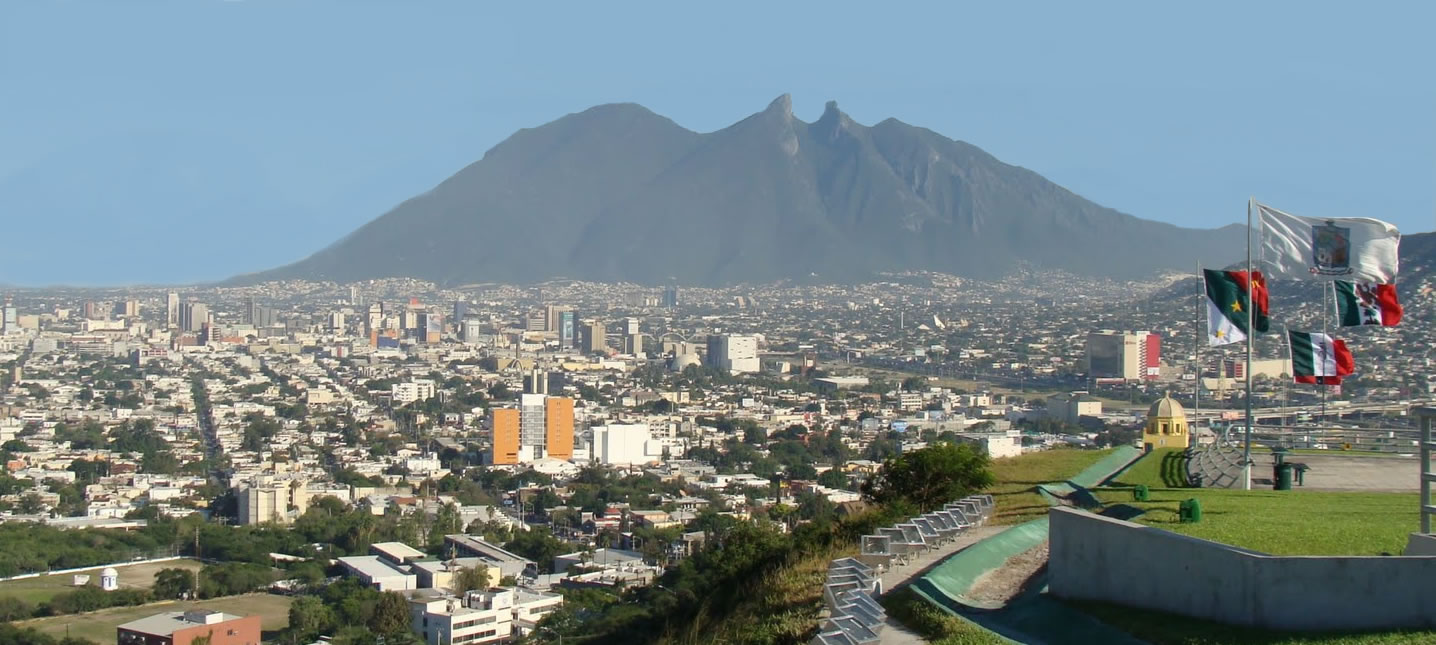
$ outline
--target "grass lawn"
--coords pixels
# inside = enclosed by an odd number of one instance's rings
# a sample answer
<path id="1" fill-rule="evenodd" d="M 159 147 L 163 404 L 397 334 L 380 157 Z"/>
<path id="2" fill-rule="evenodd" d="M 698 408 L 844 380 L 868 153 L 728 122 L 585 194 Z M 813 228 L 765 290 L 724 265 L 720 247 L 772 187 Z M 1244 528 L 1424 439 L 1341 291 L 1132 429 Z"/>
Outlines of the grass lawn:
<path id="1" fill-rule="evenodd" d="M 1367 633 L 1330 633 L 1300 634 L 1277 632 L 1228 625 L 1149 610 L 1138 610 L 1111 604 L 1085 601 L 1068 601 L 1068 604 L 1154 645 L 1410 645 L 1436 642 L 1436 631 L 1414 631 Z"/>
<path id="2" fill-rule="evenodd" d="M 1015 524 L 1046 516 L 1050 506 L 1034 489 L 1035 485 L 1063 481 L 1074 476 L 1112 452 L 1112 450 L 1055 449 L 992 460 L 992 471 L 997 483 L 985 492 L 992 494 L 997 506 L 991 521 L 995 524 Z"/>
<path id="3" fill-rule="evenodd" d="M 18 622 L 18 626 L 35 628 L 39 631 L 58 637 L 69 635 L 101 643 L 114 643 L 118 625 L 161 612 L 181 611 L 193 608 L 211 609 L 244 616 L 258 614 L 263 615 L 262 628 L 265 632 L 273 632 L 287 627 L 289 607 L 293 599 L 287 596 L 267 594 L 250 594 L 193 602 L 162 602 L 133 607 L 112 608 L 83 614 L 59 616 Z"/>
<path id="4" fill-rule="evenodd" d="M 910 589 L 904 588 L 881 597 L 881 602 L 888 614 L 919 635 L 928 642 L 943 645 L 1004 645 L 1010 642 L 981 627 L 943 611 Z"/>
<path id="5" fill-rule="evenodd" d="M 1130 489 L 1104 488 L 1094 492 L 1106 504 L 1121 503 L 1138 507 L 1147 512 L 1134 521 L 1175 532 L 1276 555 L 1364 555 L 1401 554 L 1409 533 L 1418 529 L 1419 493 L 1389 493 L 1198 489 L 1152 489 L 1148 502 L 1132 502 Z M 1194 497 L 1202 503 L 1202 521 L 1194 524 L 1179 523 L 1177 515 L 1179 502 Z"/>
<path id="6" fill-rule="evenodd" d="M 1411 493 L 1291 491 L 1177 488 L 1170 485 L 1180 481 L 1183 466 L 1179 450 L 1154 450 L 1117 477 L 1114 483 L 1123 486 L 1147 485 L 1151 488 L 1149 502 L 1133 502 L 1130 488 L 1098 488 L 1093 493 L 1105 504 L 1128 504 L 1146 512 L 1133 521 L 1172 531 L 1276 555 L 1373 555 L 1402 553 L 1409 533 L 1419 529 L 1419 494 Z M 1177 514 L 1180 501 L 1194 497 L 1202 502 L 1203 520 L 1198 524 L 1180 524 Z"/>
<path id="7" fill-rule="evenodd" d="M 0 596 L 17 597 L 31 604 L 38 604 L 46 601 L 58 594 L 73 589 L 72 585 L 74 573 L 69 573 L 0 582 Z M 153 586 L 155 575 L 161 570 L 169 568 L 181 568 L 196 571 L 201 568 L 201 564 L 194 560 L 185 559 L 163 562 L 138 564 L 118 567 L 120 587 L 147 589 Z M 99 585 L 102 567 L 77 573 L 90 575 L 92 584 Z"/>
<path id="8" fill-rule="evenodd" d="M 1185 458 L 1182 449 L 1165 448 L 1153 450 L 1140 458 L 1127 469 L 1114 478 L 1114 484 L 1126 486 L 1146 485 L 1150 488 L 1174 488 L 1185 487 Z"/>

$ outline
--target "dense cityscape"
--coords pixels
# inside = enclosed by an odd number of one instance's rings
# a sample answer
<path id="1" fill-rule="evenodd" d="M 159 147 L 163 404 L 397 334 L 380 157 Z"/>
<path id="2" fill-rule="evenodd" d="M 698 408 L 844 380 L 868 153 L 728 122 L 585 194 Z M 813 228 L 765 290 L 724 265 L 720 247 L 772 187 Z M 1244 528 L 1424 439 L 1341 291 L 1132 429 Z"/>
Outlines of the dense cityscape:
<path id="1" fill-rule="evenodd" d="M 0 531 L 25 524 L 53 539 L 14 532 L 0 556 L 0 577 L 118 562 L 180 560 L 158 574 L 152 598 L 205 598 L 267 590 L 277 601 L 223 620 L 291 642 L 360 642 L 386 632 L 453 644 L 664 628 L 639 624 L 698 596 L 662 585 L 712 573 L 683 568 L 742 530 L 785 535 L 864 512 L 875 500 L 867 484 L 891 457 L 948 442 L 997 460 L 1060 447 L 1086 449 L 1137 443 L 1148 405 L 1167 395 L 1208 411 L 1194 422 L 1194 440 L 1211 444 L 1229 426 L 1242 402 L 1241 358 L 1196 345 L 1191 279 L 1176 275 L 1146 284 L 1036 274 L 987 283 L 936 274 L 908 274 L 853 287 L 797 286 L 709 289 L 559 281 L 533 286 L 484 285 L 446 290 L 414 279 L 347 284 L 304 282 L 185 289 L 21 290 L 6 297 L 0 346 L 4 393 L 0 403 L 0 447 L 5 465 Z M 1427 398 L 1421 355 L 1402 355 L 1394 338 L 1372 335 L 1361 347 L 1382 367 L 1352 381 L 1320 409 Z M 1320 395 L 1288 386 L 1289 362 L 1275 355 L 1254 362 L 1256 404 L 1311 410 Z M 61 614 L 136 601 L 116 593 L 86 600 L 60 595 L 36 606 L 0 596 L 5 619 Z M 1293 414 L 1272 421 L 1308 439 L 1330 420 Z M 127 536 L 75 548 L 72 536 L 95 530 Z M 612 604 L 626 598 L 657 614 L 615 617 Z M 1093 294 L 1126 293 L 1127 310 L 1104 309 Z M 185 627 L 183 615 L 156 620 L 160 631 Z M 386 619 L 381 600 L 388 591 L 403 601 Z M 1196 356 L 1200 357 L 1203 400 L 1194 402 Z M 1316 310 L 1292 304 L 1292 320 Z"/>

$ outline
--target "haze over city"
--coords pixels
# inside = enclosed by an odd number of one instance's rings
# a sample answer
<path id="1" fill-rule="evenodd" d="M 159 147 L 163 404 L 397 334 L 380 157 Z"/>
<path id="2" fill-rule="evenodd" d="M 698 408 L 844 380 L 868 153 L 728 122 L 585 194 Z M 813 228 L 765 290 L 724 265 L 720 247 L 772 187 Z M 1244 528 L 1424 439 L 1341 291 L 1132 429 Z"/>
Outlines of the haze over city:
<path id="1" fill-rule="evenodd" d="M 792 93 L 796 117 L 815 121 L 829 99 L 868 126 L 891 116 L 982 147 L 1004 161 L 1032 169 L 1096 203 L 1149 219 L 1208 229 L 1242 220 L 1248 195 L 1312 216 L 1382 216 L 1410 233 L 1433 229 L 1436 89 L 1424 81 L 1433 46 L 1423 29 L 1435 16 L 1426 4 L 1358 11 L 1342 3 L 1214 3 L 1197 9 L 1133 3 L 1030 7 L 920 2 L 881 12 L 862 4 L 728 4 L 721 10 L 679 9 L 663 3 L 542 8 L 445 2 L 423 4 L 258 1 L 145 3 L 29 2 L 0 6 L 0 76 L 8 97 L 0 136 L 0 206 L 13 236 L 62 243 L 11 246 L 0 258 L 0 283 L 102 285 L 212 281 L 297 261 L 446 178 L 516 131 L 603 103 L 636 102 L 697 132 L 719 129 L 783 93 Z"/>

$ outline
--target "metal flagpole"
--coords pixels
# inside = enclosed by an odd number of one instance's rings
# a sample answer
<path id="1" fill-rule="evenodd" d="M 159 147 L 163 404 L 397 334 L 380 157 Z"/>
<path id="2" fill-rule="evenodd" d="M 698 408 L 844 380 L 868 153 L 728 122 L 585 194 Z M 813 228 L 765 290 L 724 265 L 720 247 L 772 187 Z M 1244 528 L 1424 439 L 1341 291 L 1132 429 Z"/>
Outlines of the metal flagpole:
<path id="1" fill-rule="evenodd" d="M 1247 219 L 1247 240 L 1246 277 L 1248 281 L 1246 291 L 1248 296 L 1247 309 L 1245 384 L 1246 390 L 1245 413 L 1245 432 L 1243 454 L 1243 490 L 1250 490 L 1252 486 L 1252 477 L 1251 443 L 1253 420 L 1252 398 L 1253 394 L 1252 362 L 1254 338 L 1255 334 L 1253 310 L 1255 306 L 1255 298 L 1253 292 L 1253 281 L 1251 247 L 1252 223 L 1252 213 L 1255 206 L 1255 200 L 1253 196 L 1249 200 Z"/>
<path id="2" fill-rule="evenodd" d="M 1323 300 L 1321 309 L 1322 329 L 1323 336 L 1329 335 L 1328 325 L 1329 307 L 1334 307 L 1334 289 L 1334 283 L 1326 283 L 1323 287 Z M 1322 394 L 1321 407 L 1321 424 L 1326 424 L 1327 391 L 1329 386 L 1324 381 L 1324 376 L 1317 376 L 1317 382 Z M 1327 298 L 1329 295 L 1333 296 L 1332 300 Z"/>
<path id="3" fill-rule="evenodd" d="M 1205 296 L 1204 279 L 1200 261 L 1196 262 L 1197 290 L 1197 297 L 1194 322 L 1194 370 L 1195 374 L 1194 391 L 1194 400 L 1192 426 L 1195 429 L 1200 409 L 1201 376 L 1202 368 L 1200 349 L 1202 342 L 1202 313 Z"/>

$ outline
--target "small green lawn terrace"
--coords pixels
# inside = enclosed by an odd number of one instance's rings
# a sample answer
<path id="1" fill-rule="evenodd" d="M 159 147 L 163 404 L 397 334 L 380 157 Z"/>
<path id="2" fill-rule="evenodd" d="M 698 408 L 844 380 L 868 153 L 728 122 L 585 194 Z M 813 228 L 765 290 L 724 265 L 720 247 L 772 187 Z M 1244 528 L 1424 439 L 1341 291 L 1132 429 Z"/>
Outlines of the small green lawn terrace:
<path id="1" fill-rule="evenodd" d="M 1016 524 L 1047 516 L 1050 505 L 1034 488 L 1041 484 L 1065 481 L 1112 453 L 1113 449 L 1095 450 L 1067 449 L 1063 448 L 1029 453 L 1018 456 L 992 460 L 991 469 L 996 483 L 985 492 L 993 495 L 996 506 L 991 523 L 1003 525 Z"/>
<path id="2" fill-rule="evenodd" d="M 1409 493 L 1289 491 L 1182 488 L 1170 485 L 1181 480 L 1176 474 L 1182 467 L 1180 451 L 1153 451 L 1113 479 L 1112 486 L 1095 489 L 1094 493 L 1105 505 L 1128 504 L 1146 512 L 1134 521 L 1163 529 L 1275 555 L 1366 555 L 1401 554 L 1409 533 L 1418 529 L 1419 494 Z M 1190 498 L 1201 500 L 1203 521 L 1189 524 L 1177 521 L 1180 501 Z M 1150 488 L 1150 499 L 1145 502 L 1133 501 L 1132 487 L 1142 483 Z"/>
<path id="3" fill-rule="evenodd" d="M 1181 483 L 1182 456 L 1179 450 L 1158 450 L 1147 455 L 1094 493 L 1105 505 L 1126 504 L 1146 512 L 1133 520 L 1157 528 L 1276 555 L 1377 555 L 1402 553 L 1409 532 L 1417 530 L 1419 495 L 1412 493 L 1385 493 L 1204 489 L 1173 486 Z M 1372 633 L 1282 633 L 1229 625 L 1158 612 L 1096 602 L 1072 601 L 1070 605 L 1155 645 L 1392 645 L 1436 642 L 1436 631 L 1399 631 Z M 1200 523 L 1180 523 L 1177 514 L 1179 502 L 1193 497 L 1201 501 L 1203 518 Z M 1140 484 L 1150 487 L 1150 500 L 1142 502 L 1133 501 L 1132 488 Z"/>

